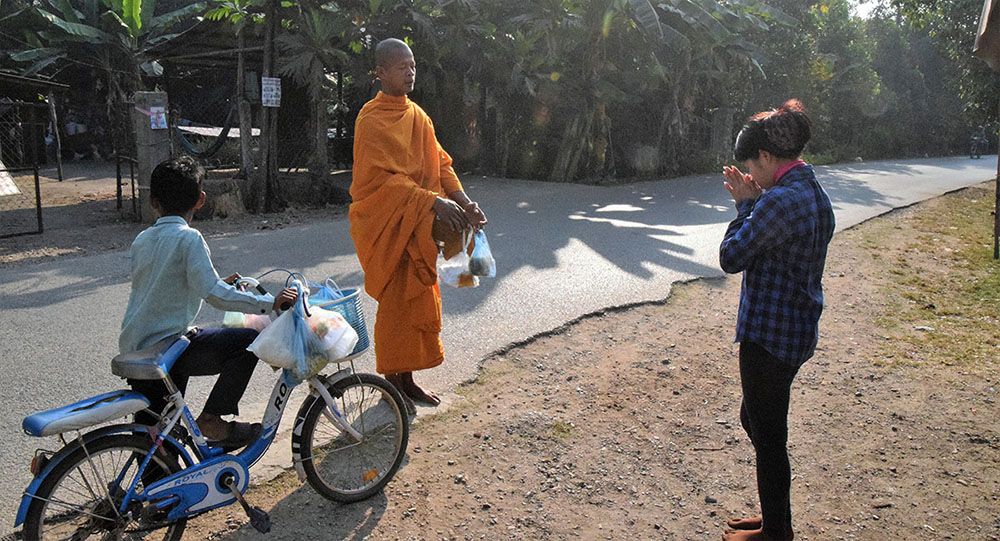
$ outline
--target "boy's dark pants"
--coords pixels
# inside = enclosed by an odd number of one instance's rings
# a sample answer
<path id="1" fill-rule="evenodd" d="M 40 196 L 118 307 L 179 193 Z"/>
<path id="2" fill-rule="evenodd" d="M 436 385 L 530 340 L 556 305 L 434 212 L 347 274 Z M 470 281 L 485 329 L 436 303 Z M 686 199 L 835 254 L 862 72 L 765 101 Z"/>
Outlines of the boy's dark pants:
<path id="1" fill-rule="evenodd" d="M 789 406 L 791 385 L 798 369 L 777 359 L 762 347 L 752 342 L 745 341 L 740 344 L 739 362 L 743 397 L 740 415 L 741 423 L 753 444 L 756 455 L 758 490 L 765 533 L 781 538 L 791 531 L 791 516 L 790 495 L 791 473 L 787 450 L 787 418 Z"/>
<path id="2" fill-rule="evenodd" d="M 247 329 L 209 328 L 187 334 L 191 343 L 169 372 L 171 378 L 181 393 L 185 393 L 187 383 L 190 376 L 219 375 L 203 409 L 204 413 L 219 415 L 238 414 L 238 403 L 245 391 L 251 378 L 258 360 L 254 354 L 246 350 L 258 335 L 257 330 Z M 161 380 L 127 380 L 134 390 L 143 394 L 151 401 L 151 410 L 160 413 L 166 405 L 167 389 Z M 145 412 L 136 414 L 136 423 L 153 425 L 159 422 L 157 418 Z"/>

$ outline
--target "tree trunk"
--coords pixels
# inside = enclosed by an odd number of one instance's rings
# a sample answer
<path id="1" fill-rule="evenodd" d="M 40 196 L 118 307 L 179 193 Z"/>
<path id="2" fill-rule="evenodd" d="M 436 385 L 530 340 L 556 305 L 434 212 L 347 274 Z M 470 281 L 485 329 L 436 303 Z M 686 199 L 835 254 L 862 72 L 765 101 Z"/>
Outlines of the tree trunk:
<path id="1" fill-rule="evenodd" d="M 283 209 L 288 205 L 281 191 L 280 180 L 278 174 L 277 147 L 278 114 L 279 108 L 269 107 L 264 109 L 263 122 L 261 128 L 261 160 L 262 166 L 260 172 L 263 188 L 259 201 L 269 213 Z M 262 76 L 269 77 L 273 76 L 275 59 L 275 35 L 277 27 L 277 12 L 278 0 L 268 0 L 265 11 L 265 28 Z"/>
<path id="2" fill-rule="evenodd" d="M 575 115 L 571 121 L 565 127 L 549 178 L 550 181 L 559 182 L 564 182 L 570 180 L 573 174 L 570 168 L 574 160 L 573 156 L 579 143 L 580 136 L 581 132 L 580 128 L 581 120 L 580 115 Z"/>
<path id="3" fill-rule="evenodd" d="M 657 168 L 661 171 L 675 171 L 678 165 L 677 142 L 682 140 L 684 129 L 679 104 L 679 90 L 677 84 L 670 84 L 669 96 L 664 105 L 660 124 L 657 135 L 655 147 L 663 160 Z"/>
<path id="4" fill-rule="evenodd" d="M 253 129 L 253 121 L 251 117 L 250 104 L 247 100 L 246 65 L 246 56 L 242 53 L 246 46 L 246 28 L 240 28 L 236 35 L 236 42 L 240 52 L 236 56 L 236 105 L 240 121 L 240 175 L 246 183 L 247 209 L 251 212 L 259 212 L 263 206 L 262 202 L 254 195 L 263 191 L 256 181 L 254 175 L 253 151 L 252 147 Z"/>
<path id="5" fill-rule="evenodd" d="M 559 150 L 556 155 L 555 164 L 550 175 L 550 181 L 569 182 L 578 178 L 582 162 L 585 166 L 589 162 L 587 152 L 593 142 L 592 132 L 593 122 L 599 111 L 592 109 L 587 113 L 578 114 L 567 126 L 563 135 Z"/>
<path id="6" fill-rule="evenodd" d="M 495 131 L 487 104 L 488 90 L 482 84 L 479 103 L 478 120 L 477 124 L 481 135 L 481 144 L 478 155 L 476 158 L 478 172 L 482 172 L 488 170 L 491 164 L 496 166 L 497 144 L 495 137 Z"/>
<path id="7" fill-rule="evenodd" d="M 323 70 L 319 69 L 316 74 L 317 80 L 313 82 L 320 90 L 318 95 L 312 97 L 313 113 L 312 117 L 313 133 L 312 155 L 309 160 L 310 180 L 313 200 L 314 204 L 322 204 L 326 201 L 329 173 L 329 159 L 327 149 L 327 131 L 328 125 L 326 105 L 322 92 L 322 87 L 324 83 Z"/>

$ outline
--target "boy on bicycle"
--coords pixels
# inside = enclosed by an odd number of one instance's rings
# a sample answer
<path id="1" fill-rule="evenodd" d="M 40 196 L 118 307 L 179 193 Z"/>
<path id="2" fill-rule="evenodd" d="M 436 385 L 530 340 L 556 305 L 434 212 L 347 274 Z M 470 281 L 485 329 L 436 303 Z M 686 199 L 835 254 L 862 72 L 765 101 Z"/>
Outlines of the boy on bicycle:
<path id="1" fill-rule="evenodd" d="M 190 340 L 189 346 L 171 369 L 170 378 L 184 394 L 189 376 L 220 375 L 196 423 L 211 444 L 233 449 L 245 446 L 259 435 L 260 423 L 224 422 L 222 415 L 238 415 L 238 403 L 245 391 L 258 360 L 254 354 L 246 350 L 259 333 L 253 329 L 193 328 L 193 323 L 204 301 L 219 309 L 249 313 L 264 314 L 295 302 L 296 290 L 286 288 L 276 297 L 241 291 L 232 285 L 240 278 L 236 273 L 222 281 L 212 263 L 209 249 L 199 231 L 189 226 L 195 212 L 204 205 L 206 195 L 202 188 L 204 171 L 191 157 L 183 156 L 160 164 L 152 171 L 150 189 L 151 205 L 160 217 L 155 223 L 137 236 L 130 249 L 131 290 L 119 341 L 120 353 L 126 353 L 141 350 L 169 337 L 185 334 Z M 167 389 L 161 381 L 128 380 L 132 388 L 150 398 L 153 412 L 161 412 L 166 405 Z M 158 421 L 154 416 L 141 413 L 136 416 L 136 422 L 153 425 Z"/>

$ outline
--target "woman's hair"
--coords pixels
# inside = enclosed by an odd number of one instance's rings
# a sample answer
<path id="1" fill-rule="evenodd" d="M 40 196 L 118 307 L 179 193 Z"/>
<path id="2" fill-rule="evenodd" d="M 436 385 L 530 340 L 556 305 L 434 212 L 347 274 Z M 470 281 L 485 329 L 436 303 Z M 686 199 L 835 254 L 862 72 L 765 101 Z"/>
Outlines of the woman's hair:
<path id="1" fill-rule="evenodd" d="M 758 158 L 760 150 L 764 150 L 779 158 L 798 158 L 811 137 L 811 122 L 799 100 L 791 98 L 778 108 L 753 115 L 739 132 L 734 147 L 734 159 L 740 162 Z"/>

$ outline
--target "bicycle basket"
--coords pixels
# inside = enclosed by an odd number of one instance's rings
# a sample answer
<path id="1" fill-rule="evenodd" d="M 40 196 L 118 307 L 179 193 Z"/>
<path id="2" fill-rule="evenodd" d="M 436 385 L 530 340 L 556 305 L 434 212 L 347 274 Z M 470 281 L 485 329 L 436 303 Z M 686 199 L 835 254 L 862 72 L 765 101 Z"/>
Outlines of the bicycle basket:
<path id="1" fill-rule="evenodd" d="M 346 288 L 341 290 L 343 297 L 339 299 L 324 303 L 318 303 L 314 305 L 327 310 L 334 310 L 341 314 L 358 334 L 358 341 L 351 355 L 356 355 L 361 353 L 368 349 L 370 345 L 369 337 L 363 312 L 361 307 L 360 296 L 360 289 Z"/>

